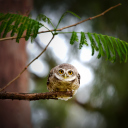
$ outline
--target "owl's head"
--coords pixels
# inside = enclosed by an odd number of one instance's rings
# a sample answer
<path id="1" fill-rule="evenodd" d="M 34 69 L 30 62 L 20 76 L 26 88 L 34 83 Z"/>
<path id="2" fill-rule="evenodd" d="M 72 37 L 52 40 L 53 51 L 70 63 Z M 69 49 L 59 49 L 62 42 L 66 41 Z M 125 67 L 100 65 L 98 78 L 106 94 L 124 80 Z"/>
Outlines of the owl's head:
<path id="1" fill-rule="evenodd" d="M 65 81 L 73 81 L 78 75 L 78 73 L 75 67 L 69 64 L 62 64 L 60 65 L 56 68 L 55 69 L 54 74 L 55 72 L 55 77 L 60 80 Z"/>

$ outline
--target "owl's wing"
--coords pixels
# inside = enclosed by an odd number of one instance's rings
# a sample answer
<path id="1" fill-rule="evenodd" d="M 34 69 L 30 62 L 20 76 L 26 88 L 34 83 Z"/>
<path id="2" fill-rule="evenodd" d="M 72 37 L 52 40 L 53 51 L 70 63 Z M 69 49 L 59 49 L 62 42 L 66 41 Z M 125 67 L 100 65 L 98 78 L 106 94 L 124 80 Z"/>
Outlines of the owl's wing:
<path id="1" fill-rule="evenodd" d="M 53 70 L 51 70 L 48 77 L 47 82 L 47 86 L 50 82 L 49 79 L 53 74 Z"/>
<path id="2" fill-rule="evenodd" d="M 77 78 L 78 76 L 78 81 L 80 85 L 80 75 L 79 72 Z"/>
<path id="3" fill-rule="evenodd" d="M 50 73 L 47 80 L 47 86 L 49 83 L 49 79 L 52 75 L 52 73 Z"/>

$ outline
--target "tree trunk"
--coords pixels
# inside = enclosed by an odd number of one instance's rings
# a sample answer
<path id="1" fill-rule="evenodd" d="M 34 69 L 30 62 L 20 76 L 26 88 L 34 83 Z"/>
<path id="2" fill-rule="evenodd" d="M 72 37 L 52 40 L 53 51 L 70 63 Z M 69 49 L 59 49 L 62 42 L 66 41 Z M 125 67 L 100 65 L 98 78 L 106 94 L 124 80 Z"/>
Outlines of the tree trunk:
<path id="1" fill-rule="evenodd" d="M 27 58 L 25 44 L 26 46 L 26 44 L 24 39 L 21 39 L 19 44 L 14 41 L 16 40 L 12 40 L 2 41 L 0 43 L 0 88 L 2 88 L 4 86 L 11 80 L 19 74 L 24 67 L 25 67 Z M 0 128 L 31 128 L 31 122 L 30 109 L 30 105 L 29 101 L 24 101 L 14 100 L 16 101 L 8 100 L 0 100 Z M 0 12 L 20 12 L 18 13 L 23 14 L 32 8 L 32 4 L 31 0 L 0 0 Z M 21 77 L 9 86 L 6 90 L 6 91 L 11 92 L 27 92 L 28 90 L 28 80 L 29 76 L 27 70 Z M 10 36 L 9 33 L 8 36 Z"/>

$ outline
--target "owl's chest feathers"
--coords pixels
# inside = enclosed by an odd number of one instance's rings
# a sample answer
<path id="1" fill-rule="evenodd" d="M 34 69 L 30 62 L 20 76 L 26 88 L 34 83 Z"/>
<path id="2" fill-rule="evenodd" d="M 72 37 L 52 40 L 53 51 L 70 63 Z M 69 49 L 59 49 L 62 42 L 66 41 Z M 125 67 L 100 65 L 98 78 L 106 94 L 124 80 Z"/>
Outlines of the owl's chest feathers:
<path id="1" fill-rule="evenodd" d="M 68 81 L 63 79 L 64 80 L 58 79 L 58 78 L 54 76 L 54 80 L 51 80 L 51 85 L 53 90 L 56 91 L 67 91 L 67 88 L 69 90 L 73 90 L 75 88 L 76 88 L 75 82 L 76 83 L 74 78 L 72 81 Z"/>

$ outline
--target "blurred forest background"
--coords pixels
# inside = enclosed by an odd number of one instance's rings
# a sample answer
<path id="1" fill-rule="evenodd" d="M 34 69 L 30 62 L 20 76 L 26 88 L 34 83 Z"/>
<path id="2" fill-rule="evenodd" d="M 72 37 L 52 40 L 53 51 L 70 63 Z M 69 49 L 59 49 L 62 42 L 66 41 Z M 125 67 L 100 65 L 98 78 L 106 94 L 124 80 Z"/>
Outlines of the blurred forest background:
<path id="1" fill-rule="evenodd" d="M 29 85 L 29 91 L 32 93 L 37 92 L 35 93 L 47 92 L 46 84 L 48 75 L 50 69 L 59 64 L 64 63 L 68 63 L 72 64 L 77 68 L 81 75 L 81 86 L 78 91 L 78 92 L 72 99 L 67 101 L 57 100 L 48 100 L 30 101 L 31 107 L 31 113 L 32 127 L 35 128 L 128 128 L 128 80 L 127 76 L 128 72 L 128 68 L 127 63 L 120 63 L 118 56 L 115 63 L 107 61 L 105 57 L 98 59 L 96 57 L 97 53 L 91 58 L 91 49 L 85 46 L 80 50 L 78 48 L 79 43 L 75 43 L 72 47 L 70 44 L 70 40 L 71 34 L 58 34 L 55 38 L 50 45 L 45 53 L 29 67 L 30 76 Z M 73 12 L 80 16 L 82 20 L 96 15 L 101 13 L 107 9 L 119 3 L 122 3 L 122 5 L 110 11 L 103 16 L 86 22 L 72 28 L 63 31 L 75 31 L 94 32 L 106 35 L 117 37 L 127 42 L 128 42 L 128 1 L 124 0 L 118 0 L 114 1 L 108 0 L 93 0 L 89 1 L 85 0 L 62 0 L 64 1 L 56 0 L 33 0 L 33 7 L 31 13 L 32 18 L 36 18 L 37 15 L 41 13 L 45 14 L 47 17 L 51 18 L 52 22 L 56 25 L 60 17 L 64 12 L 68 10 Z M 37 56 L 43 49 L 51 37 L 51 34 L 39 34 L 32 44 L 29 41 L 26 48 L 29 56 L 28 62 Z M 29 105 L 27 101 L 23 101 L 23 106 L 20 105 L 21 101 L 17 101 L 15 106 L 13 100 L 13 104 L 15 109 L 19 108 L 18 115 L 20 115 L 21 109 L 27 102 L 27 104 L 24 110 L 24 114 L 21 118 L 17 118 L 17 116 L 12 120 L 19 119 L 22 125 L 29 116 Z M 70 14 L 64 18 L 59 27 L 59 28 L 70 25 L 79 21 L 81 21 Z M 3 117 L 1 114 L 4 108 L 0 103 L 0 127 Z M 8 111 L 5 119 L 5 123 L 12 119 Z M 18 72 L 22 70 L 20 62 L 18 65 L 20 67 Z M 5 111 L 9 110 L 10 104 L 7 103 L 8 107 Z M 20 81 L 22 87 L 25 86 L 22 82 L 25 81 Z M 7 81 L 3 80 L 3 85 L 5 85 Z M 23 74 L 24 79 L 29 77 Z M 20 88 L 19 84 L 13 87 Z M 26 123 L 30 124 L 30 120 L 27 120 Z M 45 24 L 51 29 L 53 28 L 47 24 Z M 24 92 L 24 90 L 21 90 L 17 92 Z M 2 55 L 4 51 L 2 51 L 0 55 Z M 10 91 L 18 91 L 13 89 Z M 25 63 L 21 65 L 24 67 Z M 14 72 L 12 69 L 10 73 Z M 22 57 L 23 60 L 26 57 Z M 16 72 L 14 76 L 18 74 Z M 31 125 L 27 126 L 31 128 Z M 20 56 L 23 54 L 19 54 Z M 13 110 L 12 116 L 14 112 Z M 22 43 L 18 44 L 21 45 Z"/>
<path id="2" fill-rule="evenodd" d="M 91 72 L 92 79 L 88 82 L 82 82 L 82 86 L 79 90 L 75 97 L 68 101 L 67 102 L 59 100 L 49 100 L 31 101 L 32 119 L 33 127 L 36 128 L 128 128 L 128 80 L 127 76 L 128 72 L 128 68 L 127 63 L 121 63 L 117 56 L 117 60 L 114 64 L 108 61 L 107 62 L 105 56 L 98 60 L 96 56 L 90 57 L 91 53 L 91 49 L 85 47 L 80 50 L 78 48 L 78 43 L 72 46 L 69 45 L 71 34 L 65 34 L 63 35 L 59 35 L 58 41 L 59 43 L 53 41 L 51 44 L 52 46 L 48 48 L 44 55 L 40 58 L 45 68 L 44 69 L 42 75 L 33 70 L 31 65 L 30 71 L 31 73 L 30 87 L 33 83 L 33 87 L 29 90 L 32 92 L 47 92 L 46 83 L 48 74 L 51 68 L 59 64 L 64 63 L 70 63 L 75 65 L 77 69 L 83 70 L 79 66 L 88 68 Z M 62 0 L 64 1 L 56 0 L 34 0 L 34 7 L 31 13 L 32 17 L 36 17 L 40 12 L 50 17 L 55 25 L 60 17 L 64 12 L 68 10 L 74 12 L 82 18 L 81 20 L 98 14 L 102 12 L 110 7 L 122 2 L 122 5 L 110 11 L 105 15 L 90 21 L 88 21 L 75 27 L 69 29 L 64 31 L 77 31 L 94 32 L 116 37 L 128 42 L 128 5 L 128 1 L 124 0 L 118 0 L 114 1 L 106 0 L 93 0 L 89 1 L 81 0 Z M 38 36 L 35 40 L 34 46 L 33 50 L 29 52 L 30 58 L 34 57 L 37 53 L 43 49 L 46 44 L 45 39 L 41 38 L 43 34 Z M 80 20 L 71 15 L 67 15 L 63 20 L 59 28 L 75 23 Z M 85 80 L 90 78 L 87 77 L 89 74 L 85 71 L 80 78 Z M 63 53 L 63 46 L 62 39 L 67 46 L 67 50 Z M 64 56 L 64 57 L 59 56 L 55 51 L 60 50 Z M 52 37 L 47 36 L 48 40 Z M 26 47 L 32 47 L 30 44 Z M 57 48 L 54 50 L 55 46 Z"/>

